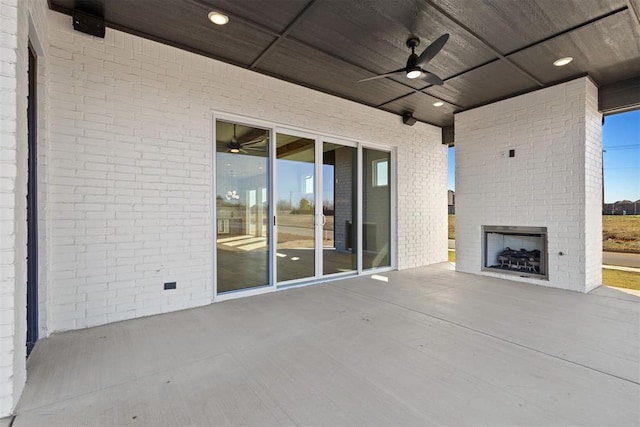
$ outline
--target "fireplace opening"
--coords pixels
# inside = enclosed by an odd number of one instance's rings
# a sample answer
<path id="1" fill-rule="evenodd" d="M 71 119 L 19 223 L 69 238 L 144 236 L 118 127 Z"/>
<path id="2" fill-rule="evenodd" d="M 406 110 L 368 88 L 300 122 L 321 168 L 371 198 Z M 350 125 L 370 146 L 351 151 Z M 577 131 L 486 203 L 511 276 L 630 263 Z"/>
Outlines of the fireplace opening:
<path id="1" fill-rule="evenodd" d="M 493 271 L 510 274 L 515 274 L 522 277 L 548 278 L 547 269 L 547 227 L 490 226 L 483 226 L 483 270 Z"/>

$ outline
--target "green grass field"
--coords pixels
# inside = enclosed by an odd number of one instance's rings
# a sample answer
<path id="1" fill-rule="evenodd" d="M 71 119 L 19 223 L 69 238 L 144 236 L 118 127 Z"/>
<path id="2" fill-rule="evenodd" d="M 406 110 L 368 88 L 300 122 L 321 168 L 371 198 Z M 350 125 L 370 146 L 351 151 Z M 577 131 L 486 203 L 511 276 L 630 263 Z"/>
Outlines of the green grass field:
<path id="1" fill-rule="evenodd" d="M 640 273 L 629 272 L 607 269 L 603 269 L 603 284 L 610 286 L 629 289 L 640 291 Z"/>
<path id="2" fill-rule="evenodd" d="M 455 239 L 455 215 L 448 214 L 448 238 L 451 239 Z"/>
<path id="3" fill-rule="evenodd" d="M 608 251 L 614 251 L 640 253 L 640 215 L 603 215 L 603 250 Z"/>

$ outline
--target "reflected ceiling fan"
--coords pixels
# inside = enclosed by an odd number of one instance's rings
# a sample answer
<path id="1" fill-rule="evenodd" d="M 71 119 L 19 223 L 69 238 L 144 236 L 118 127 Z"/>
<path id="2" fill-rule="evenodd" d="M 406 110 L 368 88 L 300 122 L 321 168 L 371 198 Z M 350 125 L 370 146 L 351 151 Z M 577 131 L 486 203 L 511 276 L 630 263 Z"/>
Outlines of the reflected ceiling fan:
<path id="1" fill-rule="evenodd" d="M 230 142 L 227 144 L 227 148 L 226 152 L 235 154 L 239 153 L 248 154 L 248 150 L 253 151 L 265 152 L 264 148 L 256 147 L 251 147 L 254 145 L 265 142 L 267 138 L 263 135 L 254 138 L 252 137 L 245 141 L 238 140 L 236 133 L 236 124 L 233 124 L 233 135 Z"/>
<path id="2" fill-rule="evenodd" d="M 449 33 L 445 33 L 427 47 L 419 56 L 415 53 L 415 49 L 420 43 L 419 37 L 410 37 L 406 42 L 406 46 L 410 48 L 412 52 L 408 59 L 405 67 L 391 72 L 360 80 L 358 82 L 363 82 L 392 76 L 405 74 L 407 78 L 412 79 L 420 78 L 426 82 L 435 85 L 443 85 L 443 81 L 436 75 L 422 68 L 443 48 L 449 37 Z"/>

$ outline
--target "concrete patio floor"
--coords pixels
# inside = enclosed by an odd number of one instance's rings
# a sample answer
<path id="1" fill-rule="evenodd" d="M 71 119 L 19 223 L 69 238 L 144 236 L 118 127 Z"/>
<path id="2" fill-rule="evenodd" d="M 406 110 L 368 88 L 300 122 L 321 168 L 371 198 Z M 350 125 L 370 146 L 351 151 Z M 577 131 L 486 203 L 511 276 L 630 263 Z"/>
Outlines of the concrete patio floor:
<path id="1" fill-rule="evenodd" d="M 117 426 L 261 425 L 640 425 L 640 298 L 602 287 L 587 295 L 455 272 L 448 263 L 385 274 L 389 282 L 361 277 L 209 305 L 205 307 L 59 334 L 38 342 L 28 362 L 28 382 L 16 412 L 13 427 L 32 426 L 113 425 Z"/>

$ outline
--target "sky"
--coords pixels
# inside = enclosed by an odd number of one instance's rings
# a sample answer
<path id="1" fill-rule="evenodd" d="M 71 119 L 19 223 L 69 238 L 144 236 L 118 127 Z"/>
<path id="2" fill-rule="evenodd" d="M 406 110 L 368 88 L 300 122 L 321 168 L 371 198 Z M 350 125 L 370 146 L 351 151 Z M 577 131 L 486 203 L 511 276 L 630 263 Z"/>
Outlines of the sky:
<path id="1" fill-rule="evenodd" d="M 628 200 L 635 201 L 640 199 L 640 110 L 606 116 L 603 128 L 603 144 L 605 203 L 611 203 L 622 200 Z M 448 179 L 448 188 L 455 190 L 455 147 L 450 147 L 449 152 Z"/>
<path id="2" fill-rule="evenodd" d="M 622 200 L 628 200 L 635 201 L 640 199 L 640 110 L 607 116 L 603 128 L 603 146 L 605 197 L 605 203 L 611 203 Z"/>

